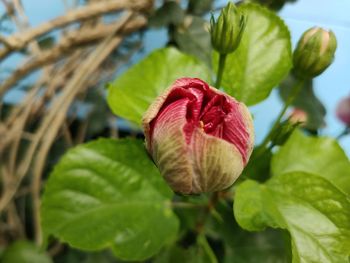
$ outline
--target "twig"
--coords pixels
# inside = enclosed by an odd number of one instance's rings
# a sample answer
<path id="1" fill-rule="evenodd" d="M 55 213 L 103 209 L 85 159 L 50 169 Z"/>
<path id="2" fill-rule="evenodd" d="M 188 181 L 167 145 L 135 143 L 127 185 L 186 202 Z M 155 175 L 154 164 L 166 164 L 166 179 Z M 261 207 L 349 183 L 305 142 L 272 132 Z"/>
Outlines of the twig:
<path id="1" fill-rule="evenodd" d="M 45 118 L 42 123 L 26 153 L 26 156 L 17 170 L 17 180 L 4 189 L 7 189 L 3 194 L 0 200 L 0 212 L 5 208 L 14 195 L 27 171 L 30 166 L 33 157 L 36 149 L 42 137 L 47 131 L 52 121 L 56 117 L 60 117 L 65 114 L 61 108 L 62 104 L 66 101 L 70 101 L 63 95 L 57 99 L 56 103 L 52 106 L 51 111 Z M 92 70 L 99 64 L 95 62 L 99 61 L 102 57 L 102 56 L 93 61 L 89 61 L 89 66 Z M 66 95 L 67 96 L 71 95 L 72 91 L 75 91 L 75 85 L 70 85 L 70 89 L 66 87 L 67 92 L 71 92 Z M 114 42 L 120 43 L 122 39 L 117 36 L 113 38 Z M 70 105 L 65 104 L 65 108 Z M 118 44 L 116 43 L 114 47 Z M 95 50 L 100 50 L 99 48 Z M 92 54 L 96 54 L 95 52 Z"/>
<path id="2" fill-rule="evenodd" d="M 100 27 L 95 31 L 93 30 L 92 35 L 88 34 L 83 35 L 75 34 L 61 40 L 59 44 L 53 48 L 49 50 L 41 52 L 39 56 L 35 57 L 13 72 L 13 74 L 3 82 L 0 86 L 0 99 L 4 94 L 5 92 L 19 81 L 30 73 L 36 70 L 45 65 L 53 63 L 61 59 L 75 50 L 75 48 L 79 48 L 80 45 L 88 43 L 92 43 L 92 37 L 98 37 L 94 40 L 97 40 L 103 38 L 111 34 L 111 26 L 107 26 L 107 29 L 97 32 L 97 30 L 101 29 Z M 145 26 L 146 22 L 145 18 L 141 17 L 136 19 L 129 22 L 121 33 L 122 34 L 137 30 Z"/>
<path id="3" fill-rule="evenodd" d="M 100 65 L 109 54 L 121 43 L 122 39 L 120 36 L 115 36 L 111 35 L 99 45 L 81 65 L 78 71 L 80 73 L 74 76 L 67 85 L 62 95 L 57 99 L 52 107 L 53 108 L 48 115 L 43 121 L 38 133 L 44 135 L 43 142 L 45 142 L 40 145 L 33 169 L 32 194 L 34 206 L 35 235 L 37 244 L 42 244 L 42 237 L 40 221 L 40 188 L 41 176 L 49 149 L 50 149 L 52 144 L 65 117 L 71 103 L 75 96 L 84 85 L 85 82 L 89 77 Z M 132 15 L 132 13 L 128 13 L 122 20 L 125 24 Z M 45 129 L 50 125 L 50 130 L 48 133 Z M 51 123 L 54 117 L 55 122 Z M 119 30 L 120 26 L 115 30 Z"/>
<path id="4" fill-rule="evenodd" d="M 4 59 L 9 53 L 13 51 L 17 51 L 23 49 L 30 41 L 55 29 L 60 28 L 71 23 L 87 19 L 109 13 L 115 12 L 123 9 L 140 10 L 145 10 L 152 4 L 152 0 L 119 0 L 117 1 L 102 1 L 85 6 L 68 12 L 63 16 L 58 17 L 52 20 L 42 24 L 35 28 L 30 29 L 25 32 L 19 34 L 15 34 L 8 37 L 6 41 L 8 45 L 0 50 L 0 61 Z M 7 47 L 11 45 L 11 48 Z"/>

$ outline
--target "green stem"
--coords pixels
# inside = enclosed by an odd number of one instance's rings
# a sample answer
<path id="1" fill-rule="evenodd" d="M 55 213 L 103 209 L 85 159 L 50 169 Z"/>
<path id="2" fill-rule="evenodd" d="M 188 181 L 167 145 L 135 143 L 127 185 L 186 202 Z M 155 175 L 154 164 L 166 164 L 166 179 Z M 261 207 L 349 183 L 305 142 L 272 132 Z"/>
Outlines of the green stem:
<path id="1" fill-rule="evenodd" d="M 218 263 L 218 261 L 214 252 L 213 251 L 206 238 L 203 234 L 199 236 L 198 237 L 197 241 L 199 245 L 201 245 L 203 249 L 207 255 L 210 262 L 211 263 Z"/>
<path id="2" fill-rule="evenodd" d="M 260 148 L 256 156 L 258 157 L 262 153 L 264 152 L 267 146 L 271 139 L 271 137 L 273 133 L 280 123 L 282 118 L 286 112 L 288 108 L 294 101 L 297 96 L 303 87 L 304 81 L 303 79 L 299 79 L 297 83 L 295 84 L 291 90 L 290 94 L 281 111 L 278 116 L 269 132 L 264 139 L 259 148 Z"/>
<path id="3" fill-rule="evenodd" d="M 225 54 L 220 54 L 219 59 L 219 64 L 218 68 L 216 81 L 215 86 L 218 90 L 220 88 L 221 84 L 222 77 L 224 70 L 226 58 L 227 55 Z"/>

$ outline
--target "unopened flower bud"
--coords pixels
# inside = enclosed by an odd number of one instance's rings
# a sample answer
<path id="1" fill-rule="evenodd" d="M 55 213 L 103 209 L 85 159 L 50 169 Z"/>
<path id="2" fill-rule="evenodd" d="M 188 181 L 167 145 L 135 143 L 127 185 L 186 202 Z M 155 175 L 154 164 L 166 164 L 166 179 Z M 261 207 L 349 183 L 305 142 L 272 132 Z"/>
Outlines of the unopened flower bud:
<path id="1" fill-rule="evenodd" d="M 336 112 L 337 116 L 345 125 L 350 127 L 350 97 L 348 97 L 343 99 L 342 99 L 338 105 L 337 108 Z"/>
<path id="2" fill-rule="evenodd" d="M 227 54 L 233 52 L 238 46 L 240 42 L 245 26 L 245 17 L 233 3 L 229 2 L 222 10 L 217 20 L 212 16 L 210 22 L 211 43 L 215 50 L 222 54 Z"/>
<path id="3" fill-rule="evenodd" d="M 337 44 L 336 37 L 332 31 L 328 31 L 318 27 L 315 27 L 308 30 L 303 34 L 298 43 L 293 55 L 294 67 L 294 71 L 297 76 L 304 78 L 312 78 L 320 75 L 323 71 L 327 69 L 334 59 L 334 55 L 336 50 Z"/>
<path id="4" fill-rule="evenodd" d="M 300 109 L 296 108 L 295 107 L 291 113 L 288 119 L 289 122 L 293 124 L 296 124 L 305 125 L 305 124 L 308 120 L 308 116 L 306 112 Z"/>
<path id="5" fill-rule="evenodd" d="M 167 91 L 155 100 L 143 116 L 143 125 L 147 149 L 166 181 L 175 192 L 186 194 L 196 194 L 204 192 L 212 192 L 222 190 L 232 185 L 239 176 L 247 163 L 253 150 L 254 134 L 251 116 L 246 106 L 220 91 L 211 87 L 200 79 L 190 78 L 182 78 L 177 80 Z"/>

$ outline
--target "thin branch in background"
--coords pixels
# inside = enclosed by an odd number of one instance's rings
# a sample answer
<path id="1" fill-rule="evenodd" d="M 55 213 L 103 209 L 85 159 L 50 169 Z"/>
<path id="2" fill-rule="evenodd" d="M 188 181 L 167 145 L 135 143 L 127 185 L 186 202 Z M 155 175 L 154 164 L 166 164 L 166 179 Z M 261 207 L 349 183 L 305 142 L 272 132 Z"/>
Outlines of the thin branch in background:
<path id="1" fill-rule="evenodd" d="M 70 105 L 75 96 L 84 85 L 89 76 L 94 72 L 111 52 L 122 42 L 122 38 L 119 36 L 115 36 L 113 34 L 108 37 L 100 44 L 96 48 L 79 67 L 79 74 L 74 75 L 70 81 L 66 86 L 64 93 L 57 99 L 52 107 L 53 108 L 43 121 L 38 133 L 45 136 L 42 140 L 46 143 L 41 144 L 33 166 L 32 195 L 34 207 L 35 237 L 37 244 L 42 244 L 42 237 L 40 221 L 40 189 L 41 175 L 43 171 L 47 155 L 62 123 L 65 118 Z M 132 17 L 132 13 L 127 13 L 121 21 L 124 21 L 115 29 L 115 33 Z M 55 116 L 55 122 L 51 123 L 53 118 Z M 47 127 L 50 126 L 49 132 L 47 132 Z"/>
<path id="2" fill-rule="evenodd" d="M 14 85 L 20 80 L 32 72 L 46 65 L 56 62 L 66 56 L 72 53 L 75 49 L 79 49 L 81 45 L 86 43 L 93 44 L 93 40 L 97 40 L 105 37 L 111 34 L 113 27 L 120 26 L 120 22 L 116 23 L 118 24 L 108 25 L 102 31 L 102 26 L 97 28 L 96 30 L 92 30 L 92 35 L 88 34 L 81 34 L 77 32 L 68 36 L 68 37 L 63 39 L 54 47 L 49 50 L 41 52 L 41 54 L 31 59 L 21 67 L 14 71 L 12 75 L 3 82 L 0 86 L 0 97 L 2 97 L 6 91 Z M 137 30 L 145 26 L 146 22 L 145 18 L 139 17 L 129 22 L 123 31 L 121 31 L 121 34 L 126 34 L 132 31 Z M 97 39 L 93 38 L 97 36 Z"/>
<path id="3" fill-rule="evenodd" d="M 66 117 L 68 110 L 75 100 L 84 96 L 90 87 L 94 87 L 102 81 L 108 81 L 117 67 L 126 62 L 125 58 L 110 60 L 111 56 L 115 56 L 113 51 L 119 46 L 126 34 L 138 31 L 147 24 L 145 17 L 138 12 L 127 12 L 127 16 L 117 16 L 117 20 L 109 24 L 104 24 L 100 16 L 107 13 L 129 9 L 142 11 L 148 9 L 152 5 L 152 0 L 112 1 L 91 1 L 84 7 L 71 10 L 65 15 L 34 28 L 30 28 L 30 23 L 19 0 L 15 0 L 12 4 L 5 0 L 11 9 L 11 18 L 21 33 L 16 33 L 8 37 L 3 37 L 3 46 L 0 50 L 0 60 L 10 54 L 24 48 L 28 50 L 26 62 L 17 68 L 1 85 L 2 95 L 9 89 L 14 87 L 20 80 L 35 70 L 45 68 L 40 72 L 42 76 L 29 86 L 25 99 L 15 106 L 10 106 L 10 112 L 0 124 L 0 159 L 4 165 L 1 166 L 2 188 L 0 203 L 0 212 L 8 216 L 12 213 L 8 208 L 16 203 L 24 201 L 29 191 L 32 196 L 36 242 L 41 244 L 41 231 L 39 222 L 40 208 L 40 195 L 43 182 L 42 175 L 46 166 L 46 158 L 52 146 L 58 137 L 63 136 L 69 147 L 74 142 L 79 143 L 85 141 L 88 122 L 82 122 L 80 134 L 74 139 L 69 127 L 75 116 Z M 40 35 L 76 22 L 81 22 L 79 29 L 66 28 L 62 30 L 56 45 L 49 49 L 41 50 L 36 40 Z M 25 230 L 25 217 L 22 213 L 17 212 L 18 220 L 12 220 Z M 24 153 L 17 158 L 23 143 L 28 144 Z M 130 55 L 141 47 L 140 46 L 127 49 Z M 31 174 L 30 185 L 24 182 L 25 176 Z M 83 14 L 87 9 L 90 13 Z"/>
<path id="4" fill-rule="evenodd" d="M 12 48 L 5 47 L 0 50 L 0 60 L 4 59 L 10 52 L 17 51 L 22 49 L 31 41 L 53 30 L 75 22 L 88 19 L 94 17 L 102 15 L 108 13 L 119 11 L 123 9 L 128 9 L 137 11 L 139 10 L 143 10 L 152 4 L 152 1 L 148 0 L 120 0 L 118 1 L 103 1 L 91 4 L 68 12 L 63 16 L 58 17 L 54 19 L 29 30 L 20 34 L 17 34 L 10 36 L 6 39 L 7 43 Z"/>

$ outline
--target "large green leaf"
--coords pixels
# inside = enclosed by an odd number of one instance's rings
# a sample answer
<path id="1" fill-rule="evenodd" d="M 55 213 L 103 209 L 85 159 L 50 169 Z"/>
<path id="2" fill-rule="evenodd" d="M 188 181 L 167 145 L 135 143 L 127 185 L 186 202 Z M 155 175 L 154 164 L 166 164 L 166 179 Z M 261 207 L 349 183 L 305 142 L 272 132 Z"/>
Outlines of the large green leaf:
<path id="1" fill-rule="evenodd" d="M 279 175 L 285 173 L 296 171 L 303 171 L 319 175 L 327 179 L 341 190 L 350 195 L 350 163 L 348 158 L 335 139 L 323 137 L 311 137 L 304 135 L 299 131 L 295 131 L 284 146 L 282 146 L 272 159 L 272 165 L 271 170 L 273 175 Z"/>
<path id="2" fill-rule="evenodd" d="M 274 12 L 255 4 L 243 4 L 238 7 L 247 15 L 247 24 L 240 44 L 237 50 L 227 56 L 225 68 L 222 81 L 222 85 L 226 92 L 249 105 L 253 105 L 265 99 L 276 85 L 286 77 L 292 65 L 290 34 L 288 29 L 284 23 Z M 217 64 L 218 58 L 217 53 L 213 64 Z"/>
<path id="3" fill-rule="evenodd" d="M 348 257 L 350 254 L 350 203 L 347 196 L 322 177 L 301 172 L 294 172 L 273 177 L 265 184 L 260 184 L 252 180 L 248 180 L 237 187 L 234 206 L 234 211 L 236 219 L 240 226 L 250 231 L 260 231 L 267 227 L 280 228 L 288 230 L 291 236 L 292 244 L 293 262 L 299 262 L 348 263 Z"/>
<path id="4" fill-rule="evenodd" d="M 129 139 L 121 140 L 101 139 L 90 143 L 79 146 L 68 152 L 55 168 L 47 183 L 42 202 L 42 223 L 44 231 L 46 237 L 51 234 L 74 247 L 85 250 L 96 250 L 111 248 L 117 257 L 128 260 L 141 260 L 149 257 L 158 252 L 161 247 L 175 237 L 178 227 L 178 220 L 170 208 L 170 200 L 172 196 L 172 192 L 164 182 L 156 168 L 149 159 L 141 141 Z"/>
<path id="5" fill-rule="evenodd" d="M 32 243 L 22 240 L 24 241 L 17 241 L 9 246 L 4 252 L 0 259 L 1 263 L 34 263 L 32 262 L 39 263 L 51 263 L 53 262 L 49 256 L 44 252 L 40 250 L 40 248 L 36 246 Z"/>
<path id="6" fill-rule="evenodd" d="M 184 54 L 173 48 L 163 48 L 155 51 L 143 60 L 129 69 L 113 83 L 108 86 L 108 103 L 110 107 L 115 114 L 138 124 L 141 122 L 142 115 L 147 109 L 151 102 L 167 88 L 178 78 L 183 77 L 193 77 L 200 78 L 206 81 L 210 81 L 210 72 L 203 62 Z"/>

